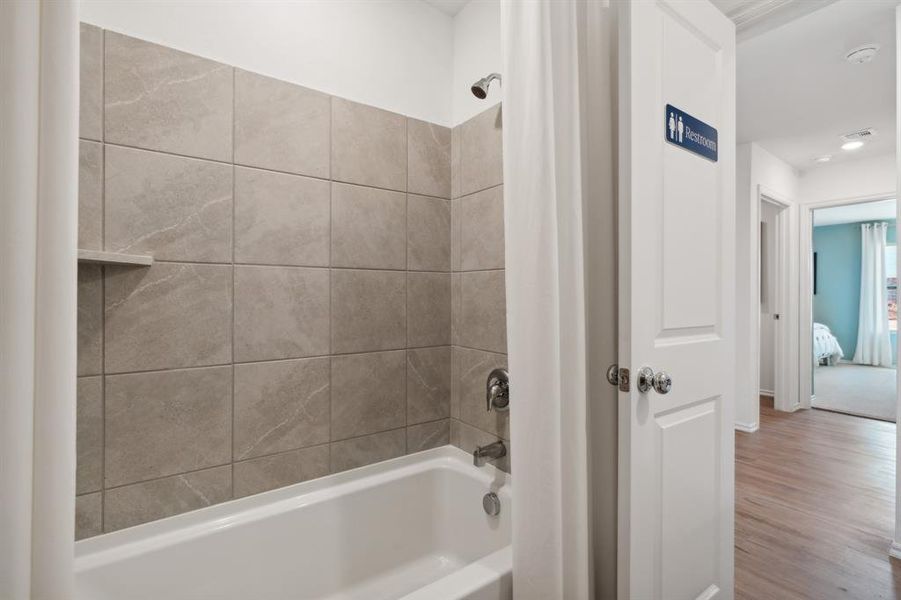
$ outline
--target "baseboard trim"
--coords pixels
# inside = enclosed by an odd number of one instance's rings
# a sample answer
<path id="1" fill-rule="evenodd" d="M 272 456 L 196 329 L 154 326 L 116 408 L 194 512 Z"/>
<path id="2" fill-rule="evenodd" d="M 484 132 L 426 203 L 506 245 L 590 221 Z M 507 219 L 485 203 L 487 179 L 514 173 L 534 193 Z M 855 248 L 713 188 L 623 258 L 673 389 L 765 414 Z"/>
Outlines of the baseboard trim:
<path id="1" fill-rule="evenodd" d="M 759 395 L 770 397 L 774 397 L 775 395 L 774 391 L 769 390 L 759 389 Z"/>
<path id="2" fill-rule="evenodd" d="M 734 426 L 737 431 L 741 431 L 747 433 L 753 433 L 759 430 L 759 423 L 748 424 L 736 422 Z"/>
<path id="3" fill-rule="evenodd" d="M 889 555 L 894 558 L 901 559 L 901 544 L 897 541 L 893 541 L 890 546 L 889 551 Z"/>

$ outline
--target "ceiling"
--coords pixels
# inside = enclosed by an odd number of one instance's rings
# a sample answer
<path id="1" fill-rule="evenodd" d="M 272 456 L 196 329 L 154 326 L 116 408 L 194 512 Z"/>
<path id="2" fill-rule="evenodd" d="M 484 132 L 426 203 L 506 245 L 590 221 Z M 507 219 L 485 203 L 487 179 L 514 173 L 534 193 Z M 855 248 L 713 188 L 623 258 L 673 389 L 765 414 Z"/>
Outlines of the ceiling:
<path id="1" fill-rule="evenodd" d="M 820 226 L 862 222 L 892 220 L 896 218 L 896 200 L 888 200 L 862 203 L 814 210 L 814 226 Z"/>
<path id="2" fill-rule="evenodd" d="M 717 7 L 736 24 L 737 41 L 741 41 L 759 35 L 819 9 L 838 0 L 712 0 L 713 4 Z"/>
<path id="3" fill-rule="evenodd" d="M 821 167 L 812 159 L 825 154 L 833 155 L 832 163 L 894 152 L 895 109 L 894 102 L 895 64 L 894 17 L 895 0 L 839 0 L 816 11 L 739 42 L 737 53 L 737 126 L 738 143 L 755 142 L 801 171 Z M 841 151 L 839 135 L 868 127 L 877 128 L 877 134 L 862 148 L 853 152 Z M 880 44 L 882 49 L 871 63 L 853 66 L 843 58 L 848 50 L 871 41 Z M 740 0 L 716 0 L 721 4 Z"/>
<path id="4" fill-rule="evenodd" d="M 715 5 L 736 23 L 738 40 L 737 57 L 737 137 L 739 143 L 755 142 L 802 172 L 845 161 L 893 153 L 895 122 L 894 90 L 895 70 L 894 10 L 897 0 L 712 0 Z M 868 127 L 878 130 L 862 149 L 851 152 L 841 151 L 840 135 Z M 844 59 L 848 50 L 869 42 L 879 43 L 881 48 L 873 62 L 853 66 Z M 424 0 L 453 18 L 470 0 Z M 828 154 L 833 157 L 829 163 L 816 163 L 813 159 Z"/>
<path id="5" fill-rule="evenodd" d="M 452 17 L 456 16 L 470 0 L 423 0 L 426 2 L 446 14 Z"/>

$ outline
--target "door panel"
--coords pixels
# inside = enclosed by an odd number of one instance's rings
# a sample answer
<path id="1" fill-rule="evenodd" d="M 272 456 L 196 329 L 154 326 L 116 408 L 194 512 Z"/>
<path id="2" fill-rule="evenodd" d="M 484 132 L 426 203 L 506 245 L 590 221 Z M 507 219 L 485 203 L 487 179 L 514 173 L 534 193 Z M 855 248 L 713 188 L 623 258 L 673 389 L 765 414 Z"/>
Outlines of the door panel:
<path id="1" fill-rule="evenodd" d="M 712 399 L 689 407 L 680 407 L 671 412 L 663 412 L 656 417 L 660 437 L 661 489 L 660 498 L 662 555 L 669 559 L 661 561 L 661 591 L 667 591 L 660 597 L 691 598 L 696 597 L 699 585 L 716 580 L 716 563 L 718 548 L 718 523 L 710 518 L 717 513 L 716 499 L 718 495 L 719 474 L 716 457 L 719 453 L 719 399 Z"/>
<path id="2" fill-rule="evenodd" d="M 619 362 L 631 370 L 632 386 L 619 397 L 620 480 L 618 578 L 619 598 L 733 598 L 733 550 L 734 278 L 734 153 L 735 149 L 734 26 L 706 0 L 689 2 L 641 0 L 622 4 L 620 39 L 620 284 Z M 712 161 L 666 140 L 663 115 L 668 104 L 718 129 L 718 160 Z M 666 394 L 638 391 L 638 370 L 645 366 L 672 376 L 672 390 Z"/>

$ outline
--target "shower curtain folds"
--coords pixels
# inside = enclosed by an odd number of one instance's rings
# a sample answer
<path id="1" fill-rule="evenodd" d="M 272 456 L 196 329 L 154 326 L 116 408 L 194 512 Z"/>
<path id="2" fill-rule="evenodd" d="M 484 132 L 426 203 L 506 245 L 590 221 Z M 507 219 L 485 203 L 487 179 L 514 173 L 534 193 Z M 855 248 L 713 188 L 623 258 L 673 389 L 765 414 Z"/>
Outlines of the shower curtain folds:
<path id="1" fill-rule="evenodd" d="M 79 30 L 76 0 L 4 0 L 0 2 L 0 282 L 0 483 L 0 598 L 12 600 L 69 600 L 73 598 L 76 401 L 76 260 L 78 165 L 78 89 Z"/>
<path id="2" fill-rule="evenodd" d="M 888 314 L 888 297 L 885 258 L 887 223 L 867 223 L 861 225 L 861 271 L 859 317 L 857 345 L 854 355 L 853 363 L 884 367 L 892 367 L 892 353 Z"/>
<path id="3" fill-rule="evenodd" d="M 513 587 L 516 600 L 587 600 L 590 593 L 586 388 L 586 322 L 582 231 L 584 127 L 580 74 L 581 26 L 585 18 L 585 4 L 568 0 L 516 1 L 501 2 L 501 22 L 503 42 L 503 124 L 507 324 L 511 389 L 511 453 L 517 480 L 513 516 Z"/>

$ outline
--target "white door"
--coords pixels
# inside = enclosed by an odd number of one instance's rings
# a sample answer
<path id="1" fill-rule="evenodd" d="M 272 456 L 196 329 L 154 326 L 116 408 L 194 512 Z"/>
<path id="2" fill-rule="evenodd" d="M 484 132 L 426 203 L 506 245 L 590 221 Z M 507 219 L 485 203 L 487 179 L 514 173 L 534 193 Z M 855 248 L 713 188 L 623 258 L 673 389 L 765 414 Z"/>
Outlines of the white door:
<path id="1" fill-rule="evenodd" d="M 733 24 L 706 0 L 634 0 L 620 4 L 619 120 L 620 158 L 619 187 L 619 362 L 630 371 L 629 389 L 619 394 L 619 481 L 618 584 L 620 600 L 733 598 L 734 412 L 735 279 L 734 272 L 735 37 Z M 672 385 L 668 393 L 638 391 L 639 371 L 643 366 L 670 374 Z M 712 132 L 699 139 L 705 123 L 717 130 L 717 159 L 699 155 L 679 145 L 680 138 L 700 143 L 709 151 Z"/>

